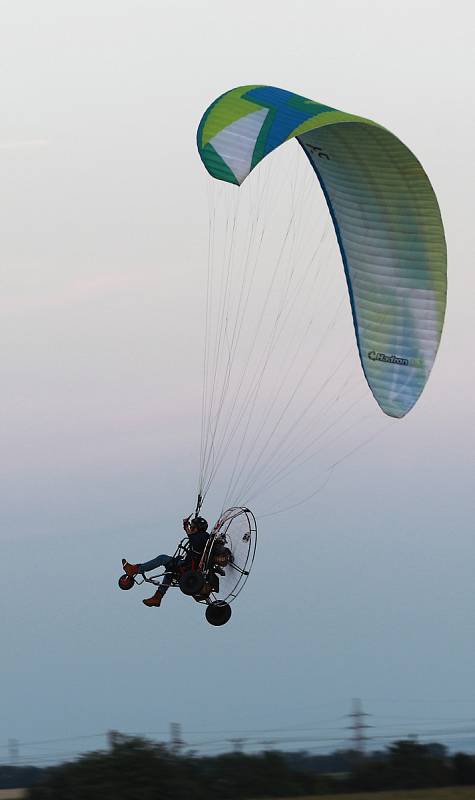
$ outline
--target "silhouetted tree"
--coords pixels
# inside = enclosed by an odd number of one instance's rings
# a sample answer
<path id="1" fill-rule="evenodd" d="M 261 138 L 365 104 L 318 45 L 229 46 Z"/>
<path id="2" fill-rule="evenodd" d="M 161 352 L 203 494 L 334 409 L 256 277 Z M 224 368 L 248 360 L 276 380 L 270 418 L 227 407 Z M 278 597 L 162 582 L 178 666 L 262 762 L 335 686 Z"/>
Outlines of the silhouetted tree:
<path id="1" fill-rule="evenodd" d="M 384 750 L 353 760 L 351 752 L 334 754 L 325 757 L 329 766 L 344 765 L 348 770 L 339 778 L 321 772 L 321 758 L 305 753 L 282 753 L 274 750 L 251 755 L 240 752 L 200 757 L 192 753 L 181 755 L 163 745 L 134 737 L 125 737 L 116 733 L 110 739 L 110 749 L 86 754 L 75 761 L 42 771 L 42 781 L 29 789 L 29 800 L 191 800 L 243 800 L 263 798 L 293 797 L 350 791 L 434 787 L 455 784 L 475 784 L 475 758 L 459 753 L 452 760 L 443 745 L 435 744 L 424 745 L 412 740 L 397 741 Z"/>
<path id="2" fill-rule="evenodd" d="M 454 779 L 454 783 L 460 785 L 475 785 L 475 758 L 464 753 L 456 753 L 452 760 Z"/>

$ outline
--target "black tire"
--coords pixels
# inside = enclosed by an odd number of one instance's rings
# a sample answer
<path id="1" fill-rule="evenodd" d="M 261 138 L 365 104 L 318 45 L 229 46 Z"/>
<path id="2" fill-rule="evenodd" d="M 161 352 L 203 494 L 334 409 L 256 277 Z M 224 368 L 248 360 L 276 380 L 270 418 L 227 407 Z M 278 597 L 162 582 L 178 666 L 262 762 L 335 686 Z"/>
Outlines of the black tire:
<path id="1" fill-rule="evenodd" d="M 125 574 L 119 578 L 118 583 L 119 587 L 123 590 L 130 590 L 135 584 L 134 578 Z"/>
<path id="2" fill-rule="evenodd" d="M 205 583 L 203 575 L 201 573 L 190 570 L 182 574 L 179 580 L 179 588 L 186 596 L 191 596 L 199 594 L 203 588 Z"/>
<path id="3" fill-rule="evenodd" d="M 229 604 L 223 601 L 216 601 L 208 605 L 205 614 L 207 621 L 214 626 L 221 626 L 227 623 L 231 616 L 231 608 Z"/>

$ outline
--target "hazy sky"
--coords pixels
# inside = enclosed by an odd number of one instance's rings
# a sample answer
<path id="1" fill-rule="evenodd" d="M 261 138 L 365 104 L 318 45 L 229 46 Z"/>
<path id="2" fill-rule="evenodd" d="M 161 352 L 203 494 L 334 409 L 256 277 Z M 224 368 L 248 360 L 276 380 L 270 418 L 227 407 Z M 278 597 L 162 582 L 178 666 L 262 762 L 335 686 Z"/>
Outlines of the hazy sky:
<path id="1" fill-rule="evenodd" d="M 362 697 L 374 738 L 430 731 L 433 738 L 456 742 L 443 732 L 454 730 L 475 750 L 473 469 L 475 384 L 473 368 L 474 235 L 473 212 L 473 14 L 470 2 L 246 2 L 149 2 L 120 0 L 16 2 L 0 3 L 1 189 L 1 535 L 3 552 L 0 761 L 8 759 L 8 738 L 20 740 L 20 759 L 42 761 L 103 744 L 102 738 L 62 740 L 114 730 L 167 733 L 169 721 L 182 722 L 186 740 L 218 748 L 240 730 L 259 739 L 303 739 L 299 746 L 328 749 L 346 740 L 351 697 Z M 203 290 L 207 240 L 206 182 L 195 145 L 196 125 L 209 102 L 232 86 L 268 82 L 382 123 L 408 144 L 421 160 L 437 193 L 445 226 L 449 257 L 449 300 L 444 337 L 428 387 L 411 415 L 347 462 L 316 500 L 280 516 L 262 520 L 256 569 L 226 628 L 214 629 L 203 621 L 202 608 L 171 592 L 160 610 L 144 609 L 141 592 L 119 593 L 120 558 L 143 559 L 174 548 L 181 519 L 193 506 L 197 466 Z M 33 747 L 22 743 L 58 740 Z"/>

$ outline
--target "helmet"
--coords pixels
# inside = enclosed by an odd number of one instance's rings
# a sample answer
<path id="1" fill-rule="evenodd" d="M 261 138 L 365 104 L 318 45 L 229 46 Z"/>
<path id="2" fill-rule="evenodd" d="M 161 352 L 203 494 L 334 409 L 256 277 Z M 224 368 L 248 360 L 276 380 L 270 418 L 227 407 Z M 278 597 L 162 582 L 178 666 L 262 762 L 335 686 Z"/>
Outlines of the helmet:
<path id="1" fill-rule="evenodd" d="M 204 518 L 200 517 L 194 517 L 190 522 L 190 526 L 195 528 L 200 532 L 206 532 L 208 527 L 208 523 Z"/>

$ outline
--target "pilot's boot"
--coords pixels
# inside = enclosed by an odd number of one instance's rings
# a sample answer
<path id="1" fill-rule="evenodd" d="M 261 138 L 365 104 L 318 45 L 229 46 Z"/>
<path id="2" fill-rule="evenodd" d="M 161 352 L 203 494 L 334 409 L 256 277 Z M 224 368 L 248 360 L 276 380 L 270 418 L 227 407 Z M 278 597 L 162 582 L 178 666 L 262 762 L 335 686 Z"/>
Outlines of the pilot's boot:
<path id="1" fill-rule="evenodd" d="M 159 607 L 161 603 L 163 597 L 163 593 L 162 593 L 159 588 L 151 598 L 145 599 L 142 601 L 146 606 L 151 607 Z"/>
<path id="2" fill-rule="evenodd" d="M 130 564 L 126 559 L 122 559 L 122 564 L 124 571 L 129 577 L 133 577 L 138 574 L 139 574 L 140 570 L 139 569 L 139 565 L 135 564 Z"/>

